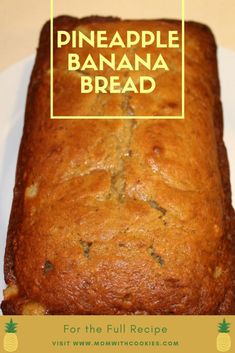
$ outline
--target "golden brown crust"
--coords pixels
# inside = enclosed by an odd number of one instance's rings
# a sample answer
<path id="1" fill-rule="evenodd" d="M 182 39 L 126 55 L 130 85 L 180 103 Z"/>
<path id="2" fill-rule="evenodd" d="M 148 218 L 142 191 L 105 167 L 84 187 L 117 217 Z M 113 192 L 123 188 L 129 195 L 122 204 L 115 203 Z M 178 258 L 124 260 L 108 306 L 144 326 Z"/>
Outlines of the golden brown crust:
<path id="1" fill-rule="evenodd" d="M 190 22 L 186 24 L 186 117 L 184 121 L 156 121 L 125 120 L 50 121 L 49 113 L 49 23 L 42 30 L 38 53 L 29 88 L 24 131 L 18 160 L 15 191 L 9 227 L 5 259 L 5 278 L 8 286 L 17 286 L 17 291 L 10 290 L 2 305 L 4 314 L 44 313 L 58 314 L 231 314 L 235 311 L 233 282 L 234 252 L 234 212 L 232 208 L 227 156 L 223 141 L 222 115 L 216 59 L 216 47 L 213 36 L 206 26 Z M 175 91 L 171 90 L 168 80 L 159 102 L 151 95 L 143 100 L 133 94 L 123 98 L 110 96 L 100 99 L 90 95 L 80 101 L 75 93 L 78 77 L 63 75 L 63 56 L 55 50 L 55 109 L 61 114 L 92 115 L 93 106 L 101 115 L 111 111 L 113 115 L 156 114 L 161 105 L 172 115 L 176 114 Z M 124 29 L 128 22 L 117 19 L 95 17 L 80 19 L 64 16 L 55 19 L 55 28 L 70 30 L 78 26 L 95 26 L 99 22 L 106 23 L 109 30 Z M 170 27 L 181 29 L 178 21 L 159 20 L 155 21 L 133 21 L 131 25 L 141 30 L 144 26 L 165 28 Z M 71 89 L 62 94 L 68 97 L 68 104 L 58 105 L 62 97 L 61 92 L 69 81 Z M 172 57 L 168 54 L 171 62 L 178 62 L 179 56 Z"/>

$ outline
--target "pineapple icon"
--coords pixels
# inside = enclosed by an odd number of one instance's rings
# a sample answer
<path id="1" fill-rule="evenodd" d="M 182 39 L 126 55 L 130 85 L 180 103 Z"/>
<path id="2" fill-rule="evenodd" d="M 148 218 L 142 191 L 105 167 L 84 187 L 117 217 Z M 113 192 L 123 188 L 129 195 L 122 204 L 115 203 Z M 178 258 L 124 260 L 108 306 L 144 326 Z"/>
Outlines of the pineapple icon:
<path id="1" fill-rule="evenodd" d="M 230 328 L 230 323 L 226 322 L 226 321 L 224 318 L 223 320 L 218 326 L 218 332 L 219 332 L 217 336 L 217 350 L 221 352 L 226 352 L 230 350 L 231 346 L 231 339 L 229 333 L 230 331 L 229 326 Z"/>
<path id="2" fill-rule="evenodd" d="M 5 333 L 3 345 L 4 346 L 4 350 L 8 352 L 13 352 L 17 350 L 18 346 L 18 341 L 16 333 L 17 331 L 17 323 L 13 322 L 13 321 L 11 318 L 10 320 L 5 326 Z"/>

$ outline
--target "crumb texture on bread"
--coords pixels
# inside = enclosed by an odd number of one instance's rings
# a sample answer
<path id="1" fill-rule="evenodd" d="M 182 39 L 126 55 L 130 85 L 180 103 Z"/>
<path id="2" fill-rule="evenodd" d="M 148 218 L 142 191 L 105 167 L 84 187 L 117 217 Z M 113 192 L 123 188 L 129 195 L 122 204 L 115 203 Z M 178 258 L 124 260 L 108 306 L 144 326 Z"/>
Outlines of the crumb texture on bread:
<path id="1" fill-rule="evenodd" d="M 97 114 L 128 115 L 133 116 L 131 120 L 50 120 L 50 85 L 49 24 L 45 25 L 42 31 L 35 65 L 29 87 L 24 131 L 19 155 L 13 203 L 9 227 L 5 260 L 5 277 L 8 287 L 2 307 L 4 314 L 225 314 L 234 313 L 233 267 L 234 212 L 232 208 L 227 157 L 223 141 L 222 115 L 216 57 L 216 47 L 213 36 L 207 27 L 189 21 L 186 25 L 185 52 L 185 120 L 138 120 L 133 115 L 156 115 L 161 108 L 169 115 L 175 115 L 179 108 L 176 102 L 180 81 L 174 70 L 167 81 L 162 80 L 163 88 L 160 97 L 130 94 L 124 95 L 99 95 L 91 94 L 84 97 L 78 93 L 79 73 L 66 73 L 64 69 L 65 51 L 54 50 L 55 111 L 62 115 L 94 115 L 94 110 Z M 71 30 L 77 28 L 85 31 L 99 26 L 112 32 L 117 30 L 124 31 L 131 23 L 114 18 L 103 18 L 95 17 L 80 19 L 64 16 L 54 20 L 55 28 Z M 132 21 L 132 27 L 140 31 L 144 29 L 180 29 L 180 22 L 163 20 L 149 21 Z M 181 56 L 166 52 L 169 64 L 176 68 Z"/>

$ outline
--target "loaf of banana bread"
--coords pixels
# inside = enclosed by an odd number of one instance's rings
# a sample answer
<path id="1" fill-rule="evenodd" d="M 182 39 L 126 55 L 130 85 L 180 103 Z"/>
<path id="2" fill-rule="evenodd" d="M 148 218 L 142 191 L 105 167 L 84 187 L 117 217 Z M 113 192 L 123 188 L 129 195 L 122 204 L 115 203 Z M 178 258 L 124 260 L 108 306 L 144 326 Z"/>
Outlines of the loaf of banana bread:
<path id="1" fill-rule="evenodd" d="M 78 89 L 82 72 L 68 72 L 65 68 L 66 48 L 54 48 L 54 110 L 57 115 L 95 115 L 130 116 L 130 119 L 50 120 L 50 24 L 46 24 L 42 31 L 36 60 L 29 86 L 24 128 L 18 161 L 13 203 L 10 219 L 5 256 L 5 279 L 7 284 L 2 305 L 3 314 L 221 314 L 231 314 L 235 312 L 234 295 L 234 211 L 232 207 L 227 156 L 223 141 L 223 127 L 215 43 L 213 35 L 207 27 L 198 23 L 186 22 L 185 27 L 185 120 L 159 120 L 134 118 L 143 115 L 179 115 L 180 74 L 181 52 L 164 49 L 172 73 L 158 75 L 159 94 L 139 95 L 133 93 L 121 94 L 81 94 Z M 94 29 L 105 29 L 109 34 L 129 28 L 139 31 L 146 30 L 181 30 L 181 22 L 172 20 L 122 21 L 117 18 L 92 17 L 81 19 L 65 16 L 54 19 L 54 33 L 58 29 L 70 31 L 77 29 L 85 32 Z M 119 48 L 113 51 L 121 55 L 126 49 Z M 121 72 L 121 78 L 125 77 L 128 72 Z M 79 49 L 82 56 L 86 49 Z"/>

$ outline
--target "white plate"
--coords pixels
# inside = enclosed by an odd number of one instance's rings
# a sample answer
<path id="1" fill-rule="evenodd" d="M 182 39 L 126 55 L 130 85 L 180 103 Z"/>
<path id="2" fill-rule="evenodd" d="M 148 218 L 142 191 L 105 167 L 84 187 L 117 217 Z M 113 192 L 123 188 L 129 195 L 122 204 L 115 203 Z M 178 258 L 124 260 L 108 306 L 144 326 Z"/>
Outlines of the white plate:
<path id="1" fill-rule="evenodd" d="M 15 169 L 19 145 L 22 132 L 25 105 L 27 88 L 35 56 L 31 56 L 8 69 L 0 74 L 0 91 L 1 113 L 0 144 L 0 301 L 2 296 L 2 291 L 5 286 L 3 275 L 3 261 L 6 235 L 12 199 L 12 193 L 14 185 Z M 235 100 L 234 96 L 235 88 L 235 73 L 234 69 L 235 57 L 235 52 L 220 47 L 219 52 L 219 65 L 222 90 L 222 99 L 224 111 L 225 131 L 225 141 L 228 151 L 230 163 L 231 175 L 231 179 L 233 187 L 233 205 L 235 205 L 235 120 Z"/>

